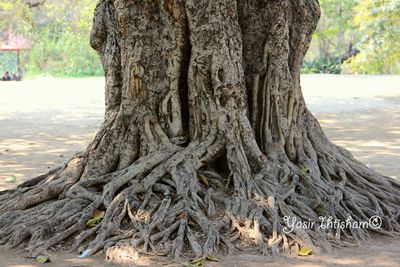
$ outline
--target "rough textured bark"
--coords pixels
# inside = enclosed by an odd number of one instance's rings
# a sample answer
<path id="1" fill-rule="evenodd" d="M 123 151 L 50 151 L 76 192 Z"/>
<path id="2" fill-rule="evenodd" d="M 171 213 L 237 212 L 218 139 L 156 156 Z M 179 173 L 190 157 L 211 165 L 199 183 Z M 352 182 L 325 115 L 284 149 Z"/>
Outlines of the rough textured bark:
<path id="1" fill-rule="evenodd" d="M 178 259 L 182 256 L 198 257 L 210 254 L 227 254 L 238 248 L 252 247 L 265 254 L 295 253 L 302 245 L 330 250 L 332 246 L 341 246 L 369 239 L 371 229 L 297 229 L 288 235 L 282 230 L 285 225 L 284 216 L 295 216 L 300 219 L 318 221 L 319 216 L 330 216 L 344 221 L 350 216 L 356 221 L 365 221 L 375 214 L 383 218 L 382 228 L 373 231 L 385 234 L 400 232 L 400 184 L 369 169 L 357 161 L 344 149 L 336 146 L 327 139 L 316 120 L 306 108 L 300 85 L 300 67 L 320 15 L 318 0 L 245 0 L 241 1 L 223 0 L 99 0 L 95 13 L 90 45 L 100 54 L 106 77 L 105 94 L 106 98 L 105 121 L 86 150 L 74 157 L 64 165 L 8 191 L 0 192 L 0 241 L 12 247 L 25 247 L 35 255 L 61 242 L 75 250 L 83 243 L 89 254 L 115 246 L 129 246 L 145 252 L 162 253 Z M 95 228 L 87 228 L 86 223 L 96 210 L 105 211 L 104 219 Z"/>

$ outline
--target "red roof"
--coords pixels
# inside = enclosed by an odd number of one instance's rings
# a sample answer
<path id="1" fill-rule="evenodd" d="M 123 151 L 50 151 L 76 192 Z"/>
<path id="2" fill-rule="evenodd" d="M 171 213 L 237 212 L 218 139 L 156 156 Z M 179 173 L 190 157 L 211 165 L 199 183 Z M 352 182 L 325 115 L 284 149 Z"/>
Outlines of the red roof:
<path id="1" fill-rule="evenodd" d="M 1 35 L 0 36 L 0 52 L 3 51 L 12 51 L 29 50 L 31 47 L 30 43 L 21 35 L 16 34 L 11 32 L 6 32 Z"/>

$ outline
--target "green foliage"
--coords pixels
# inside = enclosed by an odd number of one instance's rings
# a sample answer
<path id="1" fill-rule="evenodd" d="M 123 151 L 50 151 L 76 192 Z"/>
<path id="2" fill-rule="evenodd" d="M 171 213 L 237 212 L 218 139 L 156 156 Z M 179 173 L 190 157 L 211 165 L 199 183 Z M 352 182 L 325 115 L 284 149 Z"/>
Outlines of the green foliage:
<path id="1" fill-rule="evenodd" d="M 353 16 L 353 9 L 357 2 L 353 0 L 320 0 L 321 10 L 322 14 L 316 33 L 317 36 L 322 39 L 327 38 L 329 39 L 328 44 L 333 49 L 332 52 L 338 53 L 340 49 L 344 49 L 344 42 L 340 43 L 340 35 L 344 35 L 341 37 L 347 41 L 352 38 L 350 32 L 350 31 L 355 30 L 351 20 Z"/>
<path id="2" fill-rule="evenodd" d="M 0 32 L 3 32 L 4 30 L 13 31 L 18 31 L 25 34 L 29 33 L 33 22 L 32 14 L 31 10 L 24 0 L 0 0 Z"/>
<path id="3" fill-rule="evenodd" d="M 17 68 L 17 63 L 16 54 L 12 53 L 0 53 L 0 70 L 4 70 L 2 71 L 9 70 L 16 70 Z M 3 74 L 4 73 L 0 73 L 2 76 Z"/>
<path id="4" fill-rule="evenodd" d="M 345 71 L 353 73 L 372 74 L 400 74 L 400 0 L 364 0 L 359 2 L 354 20 L 355 23 L 363 34 L 360 47 L 360 53 L 354 57 L 346 61 L 344 65 Z"/>
<path id="5" fill-rule="evenodd" d="M 400 0 L 320 0 L 322 16 L 317 29 L 314 35 L 310 50 L 305 59 L 303 66 L 303 72 L 308 73 L 341 73 L 339 72 L 370 74 L 400 74 Z M 28 5 L 28 0 L 0 0 L 0 32 L 10 31 L 23 35 L 32 42 L 32 50 L 28 53 L 23 53 L 22 62 L 28 71 L 29 76 L 36 74 L 48 74 L 56 76 L 81 76 L 102 75 L 103 72 L 98 55 L 89 47 L 89 39 L 93 13 L 97 0 L 72 0 L 68 1 L 48 0 L 35 7 Z M 0 71 L 11 70 L 16 71 L 16 55 L 12 53 L 1 53 L 0 58 Z"/>
<path id="6" fill-rule="evenodd" d="M 54 37 L 55 33 L 46 29 L 33 47 L 30 53 L 30 63 L 29 68 L 31 72 L 40 73 L 47 73 L 56 76 L 83 76 L 102 75 L 102 68 L 97 53 L 89 47 L 89 35 L 75 34 L 73 32 L 65 31 L 61 34 L 58 31 Z"/>
<path id="7" fill-rule="evenodd" d="M 320 0 L 321 11 L 322 15 L 317 28 L 313 36 L 313 42 L 311 46 L 311 53 L 308 54 L 305 60 L 307 62 L 306 66 L 310 64 L 317 68 L 319 67 L 323 67 L 323 69 L 318 69 L 318 72 L 326 72 L 330 73 L 334 70 L 335 73 L 341 70 L 336 65 L 340 65 L 342 61 L 347 55 L 350 47 L 351 49 L 357 34 L 351 21 L 355 4 L 355 0 Z M 337 60 L 337 64 L 332 61 L 335 59 Z"/>
<path id="8" fill-rule="evenodd" d="M 26 1 L 12 1 L 8 0 L 0 3 L 0 14 L 4 13 L 7 19 L 0 24 L 0 32 L 5 31 L 12 31 L 23 35 L 31 41 L 32 45 L 25 67 L 28 71 L 28 75 L 37 74 L 49 74 L 55 76 L 71 77 L 83 76 L 102 75 L 103 72 L 98 55 L 89 45 L 89 39 L 94 8 L 97 1 L 93 0 L 76 0 L 66 1 L 48 0 L 36 7 L 29 7 Z M 1 68 L 13 69 L 13 63 L 9 60 L 8 63 L 0 65 Z M 11 58 L 11 55 L 6 55 L 7 59 Z"/>
<path id="9" fill-rule="evenodd" d="M 336 74 L 340 74 L 341 72 L 341 64 L 338 63 L 338 59 L 334 57 L 320 57 L 308 61 L 304 61 L 303 64 L 302 69 L 302 73 L 319 73 Z"/>
<path id="10" fill-rule="evenodd" d="M 342 72 L 349 73 L 376 74 L 400 74 L 400 0 L 320 0 L 322 16 L 317 29 L 314 35 L 310 50 L 305 59 L 303 72 L 324 73 L 338 73 Z"/>

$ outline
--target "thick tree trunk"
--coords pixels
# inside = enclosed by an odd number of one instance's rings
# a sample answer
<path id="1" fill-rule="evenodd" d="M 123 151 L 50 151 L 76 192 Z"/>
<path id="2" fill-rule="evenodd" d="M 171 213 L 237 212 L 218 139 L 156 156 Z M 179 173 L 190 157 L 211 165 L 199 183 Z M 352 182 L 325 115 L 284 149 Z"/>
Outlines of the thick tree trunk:
<path id="1" fill-rule="evenodd" d="M 12 190 L 0 192 L 0 241 L 12 247 L 26 246 L 34 255 L 74 237 L 73 251 L 83 243 L 89 254 L 118 245 L 130 246 L 142 250 L 171 255 L 177 259 L 182 255 L 198 257 L 210 254 L 226 254 L 237 248 L 254 247 L 264 254 L 295 253 L 302 245 L 329 250 L 332 245 L 342 246 L 350 242 L 359 242 L 368 238 L 372 229 L 295 229 L 290 233 L 284 232 L 285 216 L 319 222 L 319 216 L 329 216 L 344 221 L 350 217 L 355 221 L 364 221 L 375 215 L 382 217 L 382 227 L 374 232 L 389 234 L 400 231 L 400 186 L 398 182 L 374 172 L 352 158 L 349 152 L 331 143 L 325 136 L 316 120 L 307 109 L 300 89 L 300 67 L 319 17 L 318 0 L 247 1 L 215 0 L 141 0 L 100 0 L 95 12 L 91 44 L 100 54 L 106 77 L 106 100 L 105 121 L 86 150 L 76 156 L 63 166 L 27 182 Z M 103 221 L 93 228 L 87 228 L 86 222 L 98 211 L 105 211 Z"/>

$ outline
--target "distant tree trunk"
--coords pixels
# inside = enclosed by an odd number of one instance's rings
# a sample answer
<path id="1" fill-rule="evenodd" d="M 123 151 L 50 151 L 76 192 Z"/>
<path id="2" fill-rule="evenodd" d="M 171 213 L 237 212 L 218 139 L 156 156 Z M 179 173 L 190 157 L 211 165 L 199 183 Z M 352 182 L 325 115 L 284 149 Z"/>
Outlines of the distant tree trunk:
<path id="1" fill-rule="evenodd" d="M 331 246 L 362 241 L 368 238 L 371 230 L 386 234 L 400 231 L 400 184 L 375 172 L 357 161 L 344 149 L 336 146 L 327 139 L 317 121 L 306 108 L 300 86 L 300 68 L 320 15 L 318 0 L 246 1 L 218 0 L 140 0 L 101 0 L 96 8 L 90 45 L 100 54 L 106 77 L 106 100 L 105 121 L 87 149 L 59 168 L 22 184 L 18 188 L 0 193 L 0 241 L 13 247 L 26 246 L 34 255 L 74 237 L 73 251 L 83 243 L 89 254 L 118 245 L 172 256 L 177 259 L 182 255 L 198 257 L 212 253 L 225 254 L 236 248 L 251 246 L 266 254 L 296 253 L 301 245 L 330 250 Z M 331 216 L 337 220 L 367 221 L 373 215 L 381 216 L 383 223 L 381 229 L 295 229 L 290 233 L 283 231 L 288 217 L 319 222 L 319 216 Z M 106 212 L 102 221 L 93 228 L 87 228 L 86 222 L 101 211 Z"/>
<path id="2" fill-rule="evenodd" d="M 338 53 L 338 65 L 341 65 L 343 60 L 343 39 L 344 35 L 343 22 L 343 17 L 342 19 L 343 13 L 343 9 L 341 1 L 339 4 L 338 16 L 339 16 L 339 22 L 338 28 L 339 26 L 338 37 L 337 49 Z"/>

